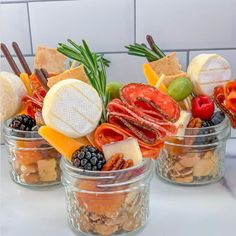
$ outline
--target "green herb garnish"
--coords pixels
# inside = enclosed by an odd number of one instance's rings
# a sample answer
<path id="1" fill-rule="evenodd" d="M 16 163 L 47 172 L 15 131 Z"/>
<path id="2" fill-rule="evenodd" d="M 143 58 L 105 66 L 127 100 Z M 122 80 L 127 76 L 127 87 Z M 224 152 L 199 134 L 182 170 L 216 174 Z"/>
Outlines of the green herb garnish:
<path id="1" fill-rule="evenodd" d="M 153 39 L 150 35 L 147 35 L 146 38 L 150 48 L 148 48 L 145 44 L 141 44 L 135 43 L 132 45 L 126 46 L 124 47 L 128 49 L 128 54 L 131 55 L 143 57 L 145 57 L 149 62 L 158 60 L 166 56 L 162 50 L 156 45 Z"/>
<path id="2" fill-rule="evenodd" d="M 110 95 L 106 90 L 106 84 L 107 80 L 106 71 L 106 67 L 109 66 L 110 61 L 109 61 L 103 57 L 103 55 L 97 53 L 91 52 L 86 42 L 87 41 L 82 40 L 82 45 L 79 45 L 74 42 L 70 39 L 68 39 L 69 47 L 67 44 L 59 43 L 57 50 L 61 53 L 70 58 L 76 61 L 77 61 L 84 66 L 85 71 L 91 84 L 96 90 L 102 101 L 102 116 L 100 121 L 101 123 L 106 122 L 107 118 L 106 109 L 106 107 L 110 100 Z"/>

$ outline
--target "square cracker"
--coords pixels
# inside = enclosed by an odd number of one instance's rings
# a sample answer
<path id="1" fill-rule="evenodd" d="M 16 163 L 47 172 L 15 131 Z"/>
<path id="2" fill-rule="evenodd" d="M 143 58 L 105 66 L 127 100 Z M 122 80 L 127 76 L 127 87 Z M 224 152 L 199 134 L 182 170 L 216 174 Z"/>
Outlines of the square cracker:
<path id="1" fill-rule="evenodd" d="M 65 69 L 65 64 L 66 56 L 65 56 L 59 52 L 58 52 L 56 48 L 49 48 L 42 46 L 38 46 L 36 49 L 35 57 L 34 62 L 34 67 L 35 69 L 39 69 L 43 68 L 47 70 L 49 74 L 57 74 L 62 73 Z"/>
<path id="2" fill-rule="evenodd" d="M 69 78 L 76 79 L 80 80 L 84 82 L 89 83 L 89 81 L 84 69 L 84 67 L 85 66 L 81 65 L 77 67 L 72 69 L 67 70 L 62 73 L 52 77 L 48 78 L 48 82 L 47 84 L 50 89 L 54 84 L 55 84 L 62 80 L 69 79 Z"/>
<path id="3" fill-rule="evenodd" d="M 176 53 L 172 53 L 160 59 L 149 63 L 152 68 L 156 73 L 158 75 L 165 74 L 163 75 L 169 76 L 167 75 L 172 75 L 179 74 L 181 70 L 181 66 L 178 62 L 177 58 L 176 57 Z"/>

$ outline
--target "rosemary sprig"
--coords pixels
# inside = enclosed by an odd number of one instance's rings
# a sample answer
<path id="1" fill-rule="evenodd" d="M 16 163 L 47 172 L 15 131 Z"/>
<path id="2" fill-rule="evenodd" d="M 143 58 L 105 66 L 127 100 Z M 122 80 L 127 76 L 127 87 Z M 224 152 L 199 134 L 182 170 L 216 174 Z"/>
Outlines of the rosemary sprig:
<path id="1" fill-rule="evenodd" d="M 143 57 L 145 57 L 149 62 L 158 60 L 164 57 L 165 57 L 165 55 L 163 51 L 156 45 L 152 37 L 153 36 L 147 35 L 146 38 L 150 48 L 148 48 L 145 44 L 141 44 L 135 43 L 131 45 L 127 46 L 124 47 L 128 49 L 128 54 L 131 55 Z"/>
<path id="2" fill-rule="evenodd" d="M 106 90 L 107 77 L 106 74 L 106 67 L 109 66 L 110 61 L 109 61 L 103 57 L 103 55 L 92 52 L 91 51 L 88 46 L 86 42 L 87 41 L 82 40 L 82 45 L 79 45 L 70 39 L 68 39 L 69 47 L 67 44 L 59 43 L 57 50 L 66 56 L 84 65 L 85 71 L 91 84 L 96 90 L 102 101 L 102 116 L 100 121 L 101 123 L 106 122 L 107 118 L 106 109 L 106 107 L 110 100 L 110 95 Z"/>

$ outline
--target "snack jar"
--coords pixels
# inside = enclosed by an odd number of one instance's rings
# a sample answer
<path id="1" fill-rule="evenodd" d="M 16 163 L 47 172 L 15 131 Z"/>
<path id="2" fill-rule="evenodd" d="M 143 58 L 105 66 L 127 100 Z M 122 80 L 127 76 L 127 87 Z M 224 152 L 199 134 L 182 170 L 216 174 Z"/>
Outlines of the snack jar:
<path id="1" fill-rule="evenodd" d="M 33 187 L 44 187 L 59 184 L 60 182 L 60 177 L 61 173 L 59 164 L 61 155 L 40 136 L 37 131 L 22 131 L 14 129 L 8 127 L 9 121 L 4 124 L 5 145 L 8 153 L 8 157 L 10 165 L 10 174 L 13 180 L 17 183 L 24 186 Z"/>
<path id="2" fill-rule="evenodd" d="M 226 117 L 224 121 L 217 125 L 208 127 L 196 128 L 187 128 L 178 132 L 178 135 L 166 138 L 164 146 L 156 163 L 156 172 L 158 176 L 172 183 L 187 185 L 200 185 L 207 184 L 219 181 L 224 176 L 224 160 L 226 149 L 226 141 L 230 135 L 230 126 L 229 121 Z"/>
<path id="3" fill-rule="evenodd" d="M 62 182 L 65 188 L 67 204 L 69 224 L 74 232 L 79 235 L 99 235 L 128 234 L 136 232 L 142 229 L 148 220 L 149 212 L 149 192 L 150 182 L 153 171 L 152 160 L 146 159 L 139 165 L 126 169 L 114 171 L 85 171 L 72 166 L 68 161 L 63 158 L 61 160 L 62 178 Z"/>

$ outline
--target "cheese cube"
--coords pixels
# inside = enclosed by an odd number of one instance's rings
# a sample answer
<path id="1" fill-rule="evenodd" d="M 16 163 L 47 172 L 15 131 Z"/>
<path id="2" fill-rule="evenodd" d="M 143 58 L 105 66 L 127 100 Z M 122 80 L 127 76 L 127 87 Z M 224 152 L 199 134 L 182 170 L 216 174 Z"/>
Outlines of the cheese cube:
<path id="1" fill-rule="evenodd" d="M 133 138 L 128 138 L 128 139 L 121 141 L 108 144 L 107 144 L 102 147 L 104 155 L 107 160 L 113 155 L 117 153 L 121 153 L 124 155 L 124 159 L 127 160 L 129 159 L 133 160 L 135 166 L 141 163 L 142 161 L 142 155 L 137 139 Z"/>
<path id="2" fill-rule="evenodd" d="M 56 172 L 57 163 L 55 159 L 47 159 L 45 160 L 40 160 L 37 162 L 38 166 L 38 171 L 40 180 L 45 182 L 54 181 L 57 179 L 57 170 Z"/>

